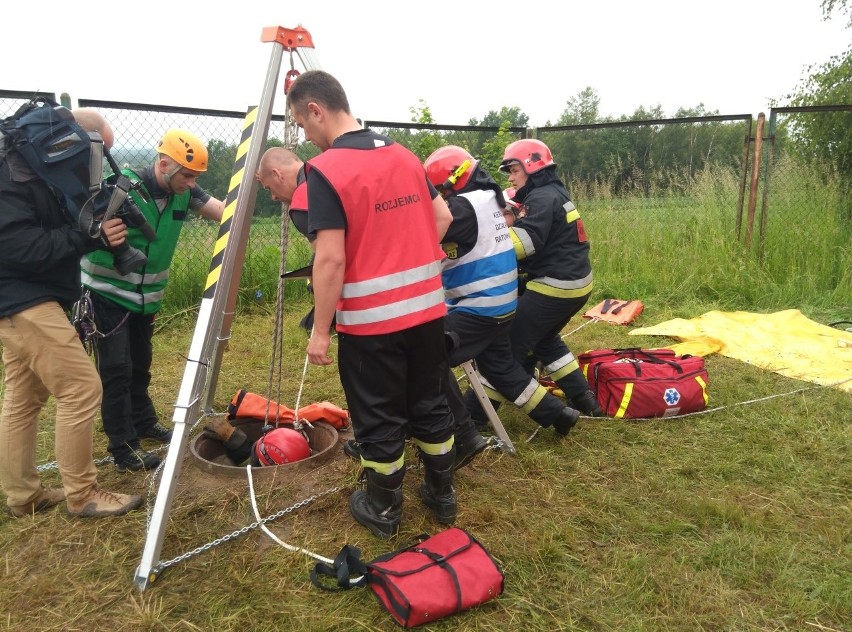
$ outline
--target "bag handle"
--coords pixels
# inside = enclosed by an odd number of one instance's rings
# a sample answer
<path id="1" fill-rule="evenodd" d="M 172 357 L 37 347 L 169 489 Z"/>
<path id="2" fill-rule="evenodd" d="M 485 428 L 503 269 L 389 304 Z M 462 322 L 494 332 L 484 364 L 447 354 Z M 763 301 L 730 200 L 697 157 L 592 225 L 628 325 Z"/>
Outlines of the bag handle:
<path id="1" fill-rule="evenodd" d="M 359 548 L 349 545 L 345 545 L 335 558 L 332 565 L 320 562 L 315 565 L 310 574 L 311 582 L 320 589 L 332 592 L 346 590 L 356 587 L 364 587 L 367 582 L 367 566 L 360 558 L 361 552 Z M 336 578 L 336 587 L 329 586 L 321 580 L 319 576 L 330 576 Z M 352 576 L 359 577 L 355 582 L 350 581 Z"/>

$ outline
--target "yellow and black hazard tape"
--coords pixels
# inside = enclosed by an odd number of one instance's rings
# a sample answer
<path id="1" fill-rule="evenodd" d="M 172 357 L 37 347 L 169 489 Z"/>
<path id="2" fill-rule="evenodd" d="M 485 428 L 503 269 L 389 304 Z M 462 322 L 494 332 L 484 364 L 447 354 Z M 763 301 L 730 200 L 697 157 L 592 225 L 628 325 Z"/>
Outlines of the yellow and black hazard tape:
<path id="1" fill-rule="evenodd" d="M 245 178 L 245 163 L 256 121 L 258 108 L 254 107 L 248 111 L 245 118 L 240 143 L 238 147 L 228 191 L 225 201 L 223 213 L 202 298 L 208 299 L 213 297 L 220 276 L 225 251 L 229 238 L 234 213 L 236 208 L 241 186 Z M 254 174 L 249 175 L 253 178 Z"/>

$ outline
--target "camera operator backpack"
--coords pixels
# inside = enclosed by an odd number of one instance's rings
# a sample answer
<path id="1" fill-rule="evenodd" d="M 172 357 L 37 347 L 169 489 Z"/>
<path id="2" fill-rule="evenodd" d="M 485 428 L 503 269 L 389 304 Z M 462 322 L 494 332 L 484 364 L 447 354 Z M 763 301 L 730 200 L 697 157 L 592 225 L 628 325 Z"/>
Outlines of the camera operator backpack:
<path id="1" fill-rule="evenodd" d="M 11 116 L 0 121 L 0 160 L 11 149 L 15 149 L 23 158 L 31 170 L 53 190 L 72 224 L 95 239 L 101 236 L 100 224 L 114 215 L 121 217 L 127 225 L 140 229 L 149 242 L 157 236 L 127 193 L 135 185 L 127 176 L 123 175 L 98 134 L 86 132 L 76 121 L 70 110 L 45 97 L 37 97 L 22 106 Z M 123 275 L 146 263 L 147 258 L 143 253 L 125 242 L 111 249 L 116 270 Z M 103 161 L 105 157 L 114 173 L 109 179 L 104 180 Z"/>
<path id="2" fill-rule="evenodd" d="M 63 206 L 73 224 L 79 225 L 81 211 L 92 198 L 101 192 L 103 176 L 103 143 L 98 141 L 97 135 L 90 135 L 79 126 L 70 110 L 45 97 L 37 97 L 23 105 L 12 115 L 0 121 L 0 130 L 4 155 L 11 147 L 18 151 L 33 172 L 52 187 L 63 202 Z"/>

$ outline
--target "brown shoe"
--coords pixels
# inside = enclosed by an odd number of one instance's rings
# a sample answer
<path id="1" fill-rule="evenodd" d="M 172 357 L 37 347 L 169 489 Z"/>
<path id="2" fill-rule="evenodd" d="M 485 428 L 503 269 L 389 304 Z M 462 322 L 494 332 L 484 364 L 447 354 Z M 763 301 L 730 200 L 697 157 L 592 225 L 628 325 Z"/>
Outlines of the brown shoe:
<path id="1" fill-rule="evenodd" d="M 43 511 L 52 507 L 60 503 L 65 500 L 65 492 L 61 489 L 57 489 L 42 487 L 37 496 L 30 502 L 23 505 L 9 506 L 9 511 L 13 517 L 22 517 L 31 516 L 35 513 Z"/>
<path id="2" fill-rule="evenodd" d="M 76 504 L 69 501 L 67 505 L 67 511 L 69 515 L 77 517 L 96 517 L 119 516 L 141 506 L 143 500 L 140 496 L 115 493 L 100 489 L 96 485 L 83 500 Z"/>

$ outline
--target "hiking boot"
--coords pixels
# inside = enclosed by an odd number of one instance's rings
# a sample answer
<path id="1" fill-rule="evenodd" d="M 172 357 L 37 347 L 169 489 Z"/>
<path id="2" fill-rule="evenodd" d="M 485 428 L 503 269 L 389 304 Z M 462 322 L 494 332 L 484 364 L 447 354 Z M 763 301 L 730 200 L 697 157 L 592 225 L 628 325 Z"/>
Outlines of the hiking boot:
<path id="1" fill-rule="evenodd" d="M 113 457 L 116 466 L 116 470 L 121 473 L 128 471 L 153 470 L 157 468 L 161 463 L 161 459 L 154 453 L 148 452 L 141 448 L 136 448 Z"/>
<path id="2" fill-rule="evenodd" d="M 565 407 L 560 413 L 558 419 L 553 424 L 555 431 L 562 436 L 567 436 L 571 429 L 576 424 L 579 417 L 579 412 L 573 408 Z"/>
<path id="3" fill-rule="evenodd" d="M 67 505 L 67 514 L 76 517 L 102 517 L 123 515 L 132 510 L 139 508 L 142 504 L 142 500 L 140 496 L 115 493 L 100 489 L 96 485 L 81 502 L 75 504 L 69 501 Z"/>
<path id="4" fill-rule="evenodd" d="M 151 426 L 143 430 L 137 430 L 137 437 L 140 439 L 150 439 L 164 443 L 168 443 L 171 441 L 173 433 L 172 429 L 165 426 L 158 422 Z"/>
<path id="5" fill-rule="evenodd" d="M 362 455 L 361 446 L 359 442 L 353 439 L 350 439 L 343 443 L 343 451 L 345 455 L 351 458 L 360 462 Z"/>
<path id="6" fill-rule="evenodd" d="M 65 495 L 63 489 L 57 489 L 42 487 L 36 497 L 28 503 L 21 505 L 8 506 L 10 514 L 14 517 L 19 518 L 29 516 L 48 509 L 60 503 L 65 500 Z"/>
<path id="7" fill-rule="evenodd" d="M 586 416 L 597 417 L 604 417 L 605 413 L 600 405 L 594 392 L 589 390 L 580 395 L 571 397 L 570 400 L 574 408 Z"/>
<path id="8" fill-rule="evenodd" d="M 488 447 L 488 441 L 482 435 L 478 434 L 464 441 L 457 440 L 455 443 L 455 460 L 454 469 L 459 469 L 470 463 L 474 458 Z"/>

